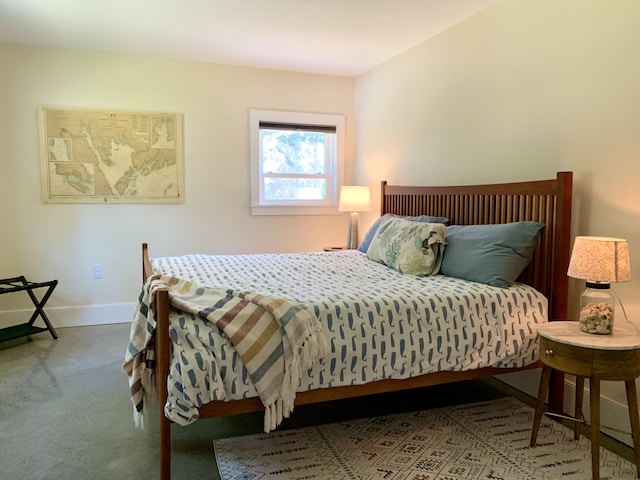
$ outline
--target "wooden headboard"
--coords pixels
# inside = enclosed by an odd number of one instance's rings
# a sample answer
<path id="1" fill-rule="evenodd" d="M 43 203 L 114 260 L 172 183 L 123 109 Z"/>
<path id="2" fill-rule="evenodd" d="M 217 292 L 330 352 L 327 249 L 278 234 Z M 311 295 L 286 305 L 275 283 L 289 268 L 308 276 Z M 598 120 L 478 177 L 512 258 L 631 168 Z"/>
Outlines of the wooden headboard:
<path id="1" fill-rule="evenodd" d="M 459 186 L 440 186 L 428 187 L 394 186 L 382 181 L 381 214 L 416 215 L 425 214 L 450 218 L 451 224 L 468 225 L 506 223 L 518 221 L 535 221 L 545 223 L 531 263 L 521 275 L 518 280 L 534 287 L 549 299 L 550 320 L 568 320 L 568 278 L 566 274 L 570 257 L 572 193 L 572 172 L 558 172 L 556 179 L 513 183 Z"/>

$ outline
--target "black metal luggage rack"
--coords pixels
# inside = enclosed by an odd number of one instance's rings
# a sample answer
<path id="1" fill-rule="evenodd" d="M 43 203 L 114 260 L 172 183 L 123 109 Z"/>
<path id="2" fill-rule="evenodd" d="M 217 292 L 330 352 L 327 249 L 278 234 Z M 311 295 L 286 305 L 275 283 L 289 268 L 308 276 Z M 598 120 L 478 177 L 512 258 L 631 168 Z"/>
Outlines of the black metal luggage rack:
<path id="1" fill-rule="evenodd" d="M 0 329 L 0 343 L 42 332 L 49 331 L 54 339 L 58 338 L 57 334 L 46 315 L 44 311 L 44 306 L 48 300 L 57 284 L 59 280 L 53 280 L 45 282 L 28 282 L 24 276 L 14 277 L 15 278 L 0 279 L 0 295 L 2 294 L 26 291 L 34 304 L 35 309 L 28 322 L 21 324 Z M 33 290 L 41 288 L 48 288 L 39 301 Z M 39 316 L 47 327 L 39 327 L 34 325 Z"/>

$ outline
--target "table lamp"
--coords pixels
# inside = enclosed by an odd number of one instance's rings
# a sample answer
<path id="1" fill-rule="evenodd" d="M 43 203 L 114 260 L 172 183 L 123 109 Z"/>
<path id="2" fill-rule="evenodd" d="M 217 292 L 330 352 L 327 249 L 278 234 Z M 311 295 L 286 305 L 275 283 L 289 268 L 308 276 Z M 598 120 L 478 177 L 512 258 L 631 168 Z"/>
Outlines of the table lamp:
<path id="1" fill-rule="evenodd" d="M 626 239 L 591 236 L 578 236 L 575 240 L 568 269 L 568 276 L 586 281 L 586 290 L 581 294 L 579 325 L 582 331 L 595 334 L 611 334 L 613 329 L 615 299 L 610 289 L 610 282 L 623 282 L 631 280 L 628 244 Z"/>
<path id="2" fill-rule="evenodd" d="M 341 186 L 340 197 L 338 210 L 342 212 L 350 212 L 350 218 L 347 245 L 348 250 L 357 248 L 358 244 L 359 212 L 369 211 L 371 209 L 370 190 L 368 186 Z"/>

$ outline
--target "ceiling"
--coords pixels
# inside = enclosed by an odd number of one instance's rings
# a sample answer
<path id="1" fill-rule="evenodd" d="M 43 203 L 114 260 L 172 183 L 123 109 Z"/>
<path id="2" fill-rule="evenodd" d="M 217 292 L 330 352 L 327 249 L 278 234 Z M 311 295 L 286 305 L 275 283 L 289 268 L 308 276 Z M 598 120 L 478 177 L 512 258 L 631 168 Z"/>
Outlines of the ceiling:
<path id="1" fill-rule="evenodd" d="M 356 76 L 432 37 L 493 4 L 497 0 L 100 0 L 0 0 L 0 42 L 18 44 L 190 60 L 335 75 Z"/>

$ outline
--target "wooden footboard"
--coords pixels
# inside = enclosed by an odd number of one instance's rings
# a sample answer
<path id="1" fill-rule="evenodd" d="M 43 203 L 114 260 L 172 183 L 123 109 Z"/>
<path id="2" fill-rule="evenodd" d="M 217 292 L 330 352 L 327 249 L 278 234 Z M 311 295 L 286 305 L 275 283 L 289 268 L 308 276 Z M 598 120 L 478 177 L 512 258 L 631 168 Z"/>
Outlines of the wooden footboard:
<path id="1" fill-rule="evenodd" d="M 531 264 L 519 279 L 541 291 L 549 300 L 549 312 L 553 320 L 567 320 L 568 279 L 566 274 L 570 253 L 570 241 L 572 178 L 571 172 L 560 172 L 554 180 L 475 186 L 447 187 L 408 187 L 390 186 L 382 182 L 381 214 L 413 215 L 426 214 L 449 217 L 453 223 L 462 225 L 512 222 L 523 220 L 539 221 L 547 224 L 538 244 Z M 484 377 L 523 369 L 485 368 L 466 372 L 440 372 L 402 380 L 383 380 L 362 385 L 327 388 L 298 393 L 295 404 L 300 405 L 415 388 Z M 160 479 L 169 479 L 171 471 L 171 423 L 164 415 L 163 407 L 167 399 L 167 382 L 171 353 L 169 337 L 169 301 L 167 292 L 160 291 L 156 298 L 156 311 L 157 331 L 163 333 L 156 336 L 157 388 L 160 405 Z M 216 401 L 199 408 L 201 418 L 223 416 L 262 410 L 263 406 L 258 398 L 226 402 Z M 550 409 L 562 412 L 564 380 L 559 374 L 552 383 L 550 393 Z M 147 244 L 142 245 L 143 280 L 153 274 Z M 523 368 L 537 368 L 538 363 Z"/>

